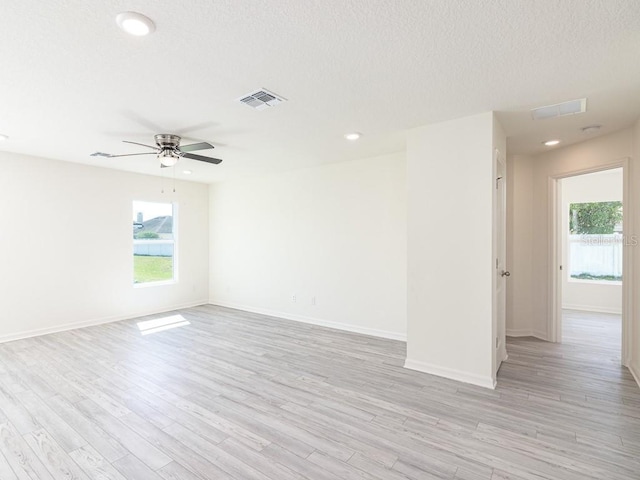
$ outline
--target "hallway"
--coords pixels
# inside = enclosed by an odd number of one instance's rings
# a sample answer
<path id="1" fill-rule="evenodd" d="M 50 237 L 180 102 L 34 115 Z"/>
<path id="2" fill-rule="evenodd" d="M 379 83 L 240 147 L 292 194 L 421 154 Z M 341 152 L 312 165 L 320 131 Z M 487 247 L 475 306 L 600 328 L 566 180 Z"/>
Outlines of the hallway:
<path id="1" fill-rule="evenodd" d="M 603 474 L 615 464 L 621 465 L 630 460 L 632 465 L 640 453 L 640 391 L 630 372 L 620 365 L 621 348 L 620 329 L 620 315 L 563 310 L 563 344 L 551 343 L 531 337 L 508 338 L 508 358 L 499 371 L 497 391 L 504 397 L 521 395 L 529 417 L 531 432 L 526 434 L 524 427 L 528 422 L 522 423 L 521 439 L 532 435 L 537 440 L 528 440 L 549 453 L 566 456 L 566 460 L 580 458 L 592 465 L 599 465 L 603 470 L 594 478 L 607 478 Z"/>

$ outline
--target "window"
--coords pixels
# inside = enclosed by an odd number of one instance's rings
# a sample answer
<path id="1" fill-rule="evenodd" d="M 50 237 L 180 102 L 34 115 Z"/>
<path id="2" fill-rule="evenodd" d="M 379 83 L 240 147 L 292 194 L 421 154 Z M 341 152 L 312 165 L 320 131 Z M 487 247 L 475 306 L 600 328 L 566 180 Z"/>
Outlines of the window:
<path id="1" fill-rule="evenodd" d="M 569 263 L 571 279 L 605 281 L 622 281 L 622 258 L 623 246 L 622 223 L 622 202 L 595 202 L 593 203 L 570 203 L 569 222 Z"/>
<path id="2" fill-rule="evenodd" d="M 136 285 L 176 281 L 175 233 L 176 229 L 175 214 L 175 206 L 171 203 L 158 203 L 139 201 L 133 201 L 133 283 Z"/>

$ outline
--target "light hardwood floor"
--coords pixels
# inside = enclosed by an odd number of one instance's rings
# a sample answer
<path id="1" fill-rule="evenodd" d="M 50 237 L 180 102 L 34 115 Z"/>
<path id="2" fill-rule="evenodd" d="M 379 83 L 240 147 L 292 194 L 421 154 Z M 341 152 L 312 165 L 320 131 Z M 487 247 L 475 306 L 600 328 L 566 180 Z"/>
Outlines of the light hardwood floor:
<path id="1" fill-rule="evenodd" d="M 640 479 L 640 391 L 628 372 L 586 345 L 556 345 L 529 338 L 511 339 L 508 344 L 509 359 L 501 368 L 497 390 L 492 391 L 404 369 L 405 345 L 401 343 L 212 306 L 204 306 L 178 311 L 191 324 L 142 337 L 135 321 L 126 321 L 8 343 L 0 345 L 0 479 L 192 480 L 205 479 L 335 480 L 339 479 L 380 480 L 435 479 L 497 480 L 538 479 Z"/>

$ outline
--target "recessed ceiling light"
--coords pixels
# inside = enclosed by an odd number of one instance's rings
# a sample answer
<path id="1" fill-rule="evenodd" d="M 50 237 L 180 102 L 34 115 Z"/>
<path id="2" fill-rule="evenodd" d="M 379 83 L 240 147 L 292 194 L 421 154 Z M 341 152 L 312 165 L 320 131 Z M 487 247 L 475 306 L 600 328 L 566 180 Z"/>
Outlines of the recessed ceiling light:
<path id="1" fill-rule="evenodd" d="M 1 134 L 0 135 L 0 141 L 4 141 L 8 140 L 9 137 L 7 135 Z"/>
<path id="2" fill-rule="evenodd" d="M 361 134 L 357 132 L 353 132 L 351 133 L 345 134 L 344 137 L 348 140 L 353 141 L 358 140 L 361 136 Z"/>
<path id="3" fill-rule="evenodd" d="M 559 144 L 560 142 L 560 140 L 554 139 L 555 140 L 551 140 L 543 142 L 544 145 L 547 146 L 554 146 Z"/>
<path id="4" fill-rule="evenodd" d="M 188 175 L 192 174 L 192 171 L 190 170 L 183 170 L 183 174 Z"/>
<path id="5" fill-rule="evenodd" d="M 147 35 L 155 30 L 155 25 L 151 19 L 137 12 L 122 12 L 116 16 L 116 21 L 119 27 L 127 33 L 137 36 L 143 36 Z"/>

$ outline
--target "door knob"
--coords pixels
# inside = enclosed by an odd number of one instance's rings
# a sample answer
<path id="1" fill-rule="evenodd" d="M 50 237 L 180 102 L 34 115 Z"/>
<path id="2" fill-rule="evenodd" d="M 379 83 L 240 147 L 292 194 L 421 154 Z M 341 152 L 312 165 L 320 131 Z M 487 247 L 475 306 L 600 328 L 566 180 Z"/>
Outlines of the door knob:
<path id="1" fill-rule="evenodd" d="M 509 277 L 511 275 L 509 271 L 502 270 L 504 271 L 501 272 L 501 276 L 504 277 Z"/>

